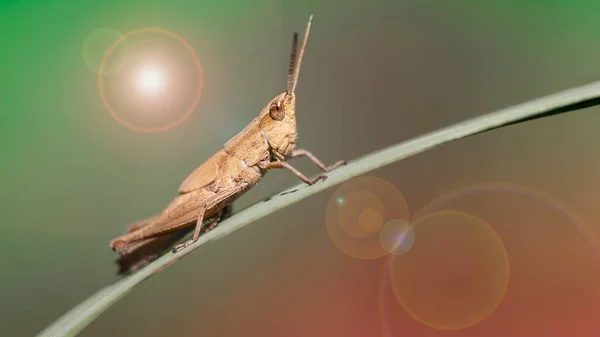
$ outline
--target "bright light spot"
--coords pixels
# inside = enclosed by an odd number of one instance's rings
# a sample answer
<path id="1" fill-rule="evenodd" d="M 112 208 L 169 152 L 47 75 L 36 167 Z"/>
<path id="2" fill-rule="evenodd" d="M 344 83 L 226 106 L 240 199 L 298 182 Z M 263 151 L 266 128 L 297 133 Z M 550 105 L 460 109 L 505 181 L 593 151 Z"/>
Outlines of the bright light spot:
<path id="1" fill-rule="evenodd" d="M 402 219 L 396 219 L 390 221 L 383 225 L 380 232 L 380 241 L 382 248 L 392 255 L 405 255 L 412 247 L 415 240 L 415 234 L 412 226 Z"/>
<path id="2" fill-rule="evenodd" d="M 155 93 L 161 89 L 164 85 L 164 74 L 160 69 L 151 67 L 145 67 L 139 72 L 137 80 L 140 90 L 144 93 Z"/>

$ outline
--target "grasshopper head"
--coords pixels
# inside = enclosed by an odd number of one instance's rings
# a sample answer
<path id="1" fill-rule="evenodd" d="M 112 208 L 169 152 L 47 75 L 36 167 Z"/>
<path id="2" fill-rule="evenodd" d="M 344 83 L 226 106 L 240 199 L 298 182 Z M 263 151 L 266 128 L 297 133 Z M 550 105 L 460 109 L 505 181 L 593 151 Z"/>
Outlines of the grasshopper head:
<path id="1" fill-rule="evenodd" d="M 297 134 L 296 129 L 295 106 L 295 93 L 289 94 L 285 92 L 276 97 L 263 108 L 260 115 L 260 127 L 272 151 L 284 156 L 288 155 L 293 149 L 296 143 Z"/>
<path id="2" fill-rule="evenodd" d="M 288 70 L 287 90 L 274 98 L 264 107 L 259 116 L 260 122 L 260 127 L 272 151 L 284 156 L 288 155 L 295 147 L 297 137 L 295 113 L 295 102 L 296 104 L 295 90 L 301 63 L 308 37 L 312 20 L 312 14 L 308 21 L 301 48 L 296 60 L 298 36 L 297 32 L 294 33 L 293 40 L 291 57 Z"/>

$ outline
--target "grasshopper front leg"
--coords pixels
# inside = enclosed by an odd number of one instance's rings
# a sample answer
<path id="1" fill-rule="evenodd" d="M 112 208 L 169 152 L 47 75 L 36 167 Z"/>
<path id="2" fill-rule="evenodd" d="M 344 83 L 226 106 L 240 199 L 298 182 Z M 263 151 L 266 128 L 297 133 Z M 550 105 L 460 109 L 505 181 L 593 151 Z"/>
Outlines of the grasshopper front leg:
<path id="1" fill-rule="evenodd" d="M 286 162 L 277 160 L 277 161 L 270 162 L 270 163 L 266 165 L 267 170 L 268 169 L 283 168 L 287 169 L 293 173 L 295 175 L 301 179 L 301 180 L 309 185 L 311 185 L 315 184 L 315 183 L 320 180 L 324 180 L 323 181 L 327 179 L 327 177 L 323 175 L 319 176 L 313 180 L 311 180 L 304 175 L 299 171 Z"/>
<path id="2" fill-rule="evenodd" d="M 329 172 L 333 170 L 342 165 L 348 164 L 346 160 L 341 160 L 329 166 L 325 166 L 318 158 L 306 149 L 295 149 L 284 159 L 291 159 L 303 156 L 307 157 L 320 168 L 323 172 Z"/>

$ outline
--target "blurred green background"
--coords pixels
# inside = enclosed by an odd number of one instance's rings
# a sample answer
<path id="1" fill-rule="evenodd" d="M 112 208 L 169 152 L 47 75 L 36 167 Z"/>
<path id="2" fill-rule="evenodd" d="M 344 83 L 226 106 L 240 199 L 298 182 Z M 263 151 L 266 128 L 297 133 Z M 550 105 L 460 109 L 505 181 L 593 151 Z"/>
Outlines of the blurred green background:
<path id="1" fill-rule="evenodd" d="M 128 223 L 158 212 L 171 200 L 184 177 L 253 118 L 270 99 L 284 90 L 292 31 L 303 31 L 308 15 L 315 15 L 297 90 L 298 146 L 309 149 L 325 162 L 354 158 L 432 130 L 503 107 L 600 79 L 599 8 L 594 1 L 294 1 L 272 0 L 240 1 L 112 1 L 4 1 L 0 3 L 0 164 L 0 255 L 4 257 L 0 274 L 0 327 L 3 336 L 32 336 L 99 288 L 116 281 L 114 255 L 108 246 L 109 240 L 121 234 Z M 325 211 L 334 188 L 291 206 L 197 251 L 141 285 L 88 326 L 79 336 L 534 336 L 597 336 L 600 327 L 599 257 L 596 237 L 599 233 L 600 159 L 598 153 L 600 108 L 593 108 L 513 126 L 452 143 L 371 173 L 394 184 L 402 192 L 412 214 L 443 193 L 487 181 L 507 181 L 514 185 L 501 191 L 485 187 L 477 195 L 451 201 L 452 205 L 484 219 L 501 237 L 510 262 L 510 277 L 506 293 L 496 311 L 477 325 L 457 331 L 437 329 L 412 318 L 395 299 L 381 277 L 389 259 L 358 260 L 337 249 L 326 231 Z M 139 133 L 122 126 L 107 113 L 98 95 L 97 76 L 86 64 L 83 54 L 97 64 L 103 51 L 84 51 L 84 42 L 93 32 L 106 27 L 124 33 L 143 27 L 158 27 L 181 35 L 192 47 L 203 65 L 202 96 L 193 114 L 182 124 L 164 133 Z M 273 172 L 234 205 L 236 211 L 298 182 L 288 171 Z M 414 284 L 417 302 L 433 308 L 445 299 L 428 297 L 426 291 Z M 525 194 L 516 186 L 529 185 L 553 195 L 543 202 L 539 193 Z M 293 164 L 307 174 L 317 174 L 315 166 L 300 158 Z M 579 228 L 568 215 L 577 213 L 583 221 Z M 561 212 L 559 200 L 569 205 L 570 213 Z M 428 260 L 425 270 L 438 262 Z"/>

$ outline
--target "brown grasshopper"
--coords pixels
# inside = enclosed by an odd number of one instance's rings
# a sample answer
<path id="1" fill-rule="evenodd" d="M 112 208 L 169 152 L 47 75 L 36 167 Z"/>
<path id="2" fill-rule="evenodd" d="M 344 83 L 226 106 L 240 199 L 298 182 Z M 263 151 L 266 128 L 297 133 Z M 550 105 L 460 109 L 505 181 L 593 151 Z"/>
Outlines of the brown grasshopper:
<path id="1" fill-rule="evenodd" d="M 302 156 L 308 157 L 323 171 L 328 172 L 347 162 L 342 160 L 330 166 L 326 166 L 307 150 L 295 148 L 297 137 L 295 113 L 295 90 L 301 63 L 309 34 L 312 18 L 312 14 L 308 21 L 302 44 L 296 60 L 298 33 L 294 32 L 291 56 L 288 71 L 287 90 L 273 98 L 244 129 L 227 142 L 222 149 L 217 152 L 188 176 L 180 186 L 178 196 L 158 215 L 135 223 L 129 227 L 127 234 L 118 237 L 111 241 L 110 247 L 121 255 L 117 261 L 120 267 L 119 273 L 124 274 L 132 272 L 146 264 L 180 240 L 193 228 L 194 232 L 191 239 L 172 248 L 174 253 L 187 247 L 198 240 L 200 234 L 214 228 L 219 222 L 230 214 L 232 202 L 260 181 L 269 170 L 283 168 L 288 170 L 310 185 L 327 178 L 323 175 L 311 180 L 289 164 L 286 160 Z"/>

